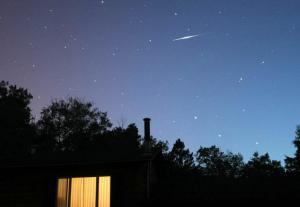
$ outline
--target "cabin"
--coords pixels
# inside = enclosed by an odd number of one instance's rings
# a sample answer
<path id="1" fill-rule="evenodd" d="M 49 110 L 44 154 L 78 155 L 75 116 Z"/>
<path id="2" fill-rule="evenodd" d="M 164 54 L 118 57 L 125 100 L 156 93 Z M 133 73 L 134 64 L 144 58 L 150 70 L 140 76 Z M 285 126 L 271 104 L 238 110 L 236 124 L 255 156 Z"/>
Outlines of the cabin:
<path id="1" fill-rule="evenodd" d="M 150 150 L 150 119 L 145 117 L 144 122 L 144 152 L 140 153 L 126 153 L 98 154 L 92 161 L 88 160 L 91 155 L 82 154 L 75 156 L 64 156 L 59 159 L 51 157 L 41 160 L 37 159 L 33 159 L 24 162 L 18 161 L 2 163 L 0 167 L 0 194 L 1 206 L 26 207 L 104 207 L 131 206 L 143 206 L 151 196 L 151 188 L 157 181 L 155 166 L 157 155 Z"/>

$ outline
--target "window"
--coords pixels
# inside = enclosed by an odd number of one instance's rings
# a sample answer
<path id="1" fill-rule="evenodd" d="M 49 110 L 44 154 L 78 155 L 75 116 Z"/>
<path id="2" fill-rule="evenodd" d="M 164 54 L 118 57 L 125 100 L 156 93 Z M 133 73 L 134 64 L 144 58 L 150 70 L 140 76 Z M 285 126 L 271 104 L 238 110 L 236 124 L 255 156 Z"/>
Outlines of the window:
<path id="1" fill-rule="evenodd" d="M 57 207 L 110 207 L 110 196 L 111 176 L 105 176 L 103 177 L 82 177 L 66 178 L 62 178 L 58 179 L 57 190 Z"/>

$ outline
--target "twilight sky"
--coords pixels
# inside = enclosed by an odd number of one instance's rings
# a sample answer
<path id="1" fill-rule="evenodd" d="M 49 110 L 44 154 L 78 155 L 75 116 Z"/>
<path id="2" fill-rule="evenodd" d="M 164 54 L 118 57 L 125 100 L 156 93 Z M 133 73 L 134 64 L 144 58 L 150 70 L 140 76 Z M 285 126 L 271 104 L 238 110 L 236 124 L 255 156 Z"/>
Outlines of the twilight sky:
<path id="1" fill-rule="evenodd" d="M 0 0 L 0 79 L 29 89 L 34 97 L 31 107 L 37 118 L 42 107 L 49 105 L 52 99 L 76 96 L 92 102 L 102 111 L 106 111 L 115 125 L 125 120 L 127 124 L 135 122 L 143 135 L 142 118 L 147 117 L 152 118 L 151 131 L 153 136 L 168 140 L 172 145 L 176 138 L 181 138 L 193 152 L 201 146 L 217 145 L 225 151 L 241 152 L 247 161 L 254 151 L 269 152 L 272 158 L 282 160 L 284 156 L 293 154 L 294 150 L 292 142 L 296 125 L 300 123 L 299 91 L 300 87 L 300 0 L 130 0 Z"/>

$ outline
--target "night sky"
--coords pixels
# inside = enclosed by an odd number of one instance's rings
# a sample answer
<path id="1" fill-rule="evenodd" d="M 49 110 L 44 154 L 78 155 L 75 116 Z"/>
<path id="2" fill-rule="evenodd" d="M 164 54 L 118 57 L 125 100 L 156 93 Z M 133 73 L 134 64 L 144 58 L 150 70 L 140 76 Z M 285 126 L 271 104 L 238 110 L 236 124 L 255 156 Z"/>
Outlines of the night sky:
<path id="1" fill-rule="evenodd" d="M 142 117 L 152 118 L 151 129 L 152 135 L 173 144 L 176 138 L 181 138 L 190 149 L 195 152 L 201 146 L 217 145 L 225 151 L 241 152 L 246 160 L 256 151 L 263 153 L 268 152 L 272 158 L 282 160 L 285 155 L 292 155 L 295 149 L 292 144 L 296 127 L 300 122 L 300 40 L 300 0 L 295 0 L 117 0 L 0 0 L 0 79 L 29 89 L 34 97 L 31 107 L 35 116 L 38 117 L 42 107 L 48 106 L 53 99 L 74 96 L 93 102 L 101 111 L 107 111 L 114 125 L 136 123 L 142 135 L 143 131 Z"/>

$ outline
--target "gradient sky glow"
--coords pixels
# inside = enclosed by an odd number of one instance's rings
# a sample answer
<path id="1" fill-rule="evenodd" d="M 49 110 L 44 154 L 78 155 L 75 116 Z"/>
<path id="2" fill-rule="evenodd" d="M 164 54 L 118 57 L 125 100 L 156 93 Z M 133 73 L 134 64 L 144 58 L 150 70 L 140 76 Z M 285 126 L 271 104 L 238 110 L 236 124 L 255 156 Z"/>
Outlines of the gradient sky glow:
<path id="1" fill-rule="evenodd" d="M 247 160 L 256 150 L 262 153 L 269 152 L 272 158 L 282 160 L 284 156 L 293 154 L 294 150 L 292 142 L 296 125 L 300 123 L 300 55 L 300 0 L 294 0 L 112 0 L 25 0 L 0 0 L 0 79 L 29 89 L 34 97 L 32 107 L 34 114 L 38 115 L 42 107 L 49 105 L 52 99 L 76 96 L 92 101 L 100 109 L 107 112 L 115 125 L 126 119 L 127 124 L 133 122 L 137 124 L 142 135 L 142 118 L 149 116 L 152 120 L 151 131 L 153 136 L 168 140 L 172 145 L 176 138 L 182 138 L 191 151 L 195 151 L 201 146 L 218 145 L 225 151 L 241 152 Z"/>

